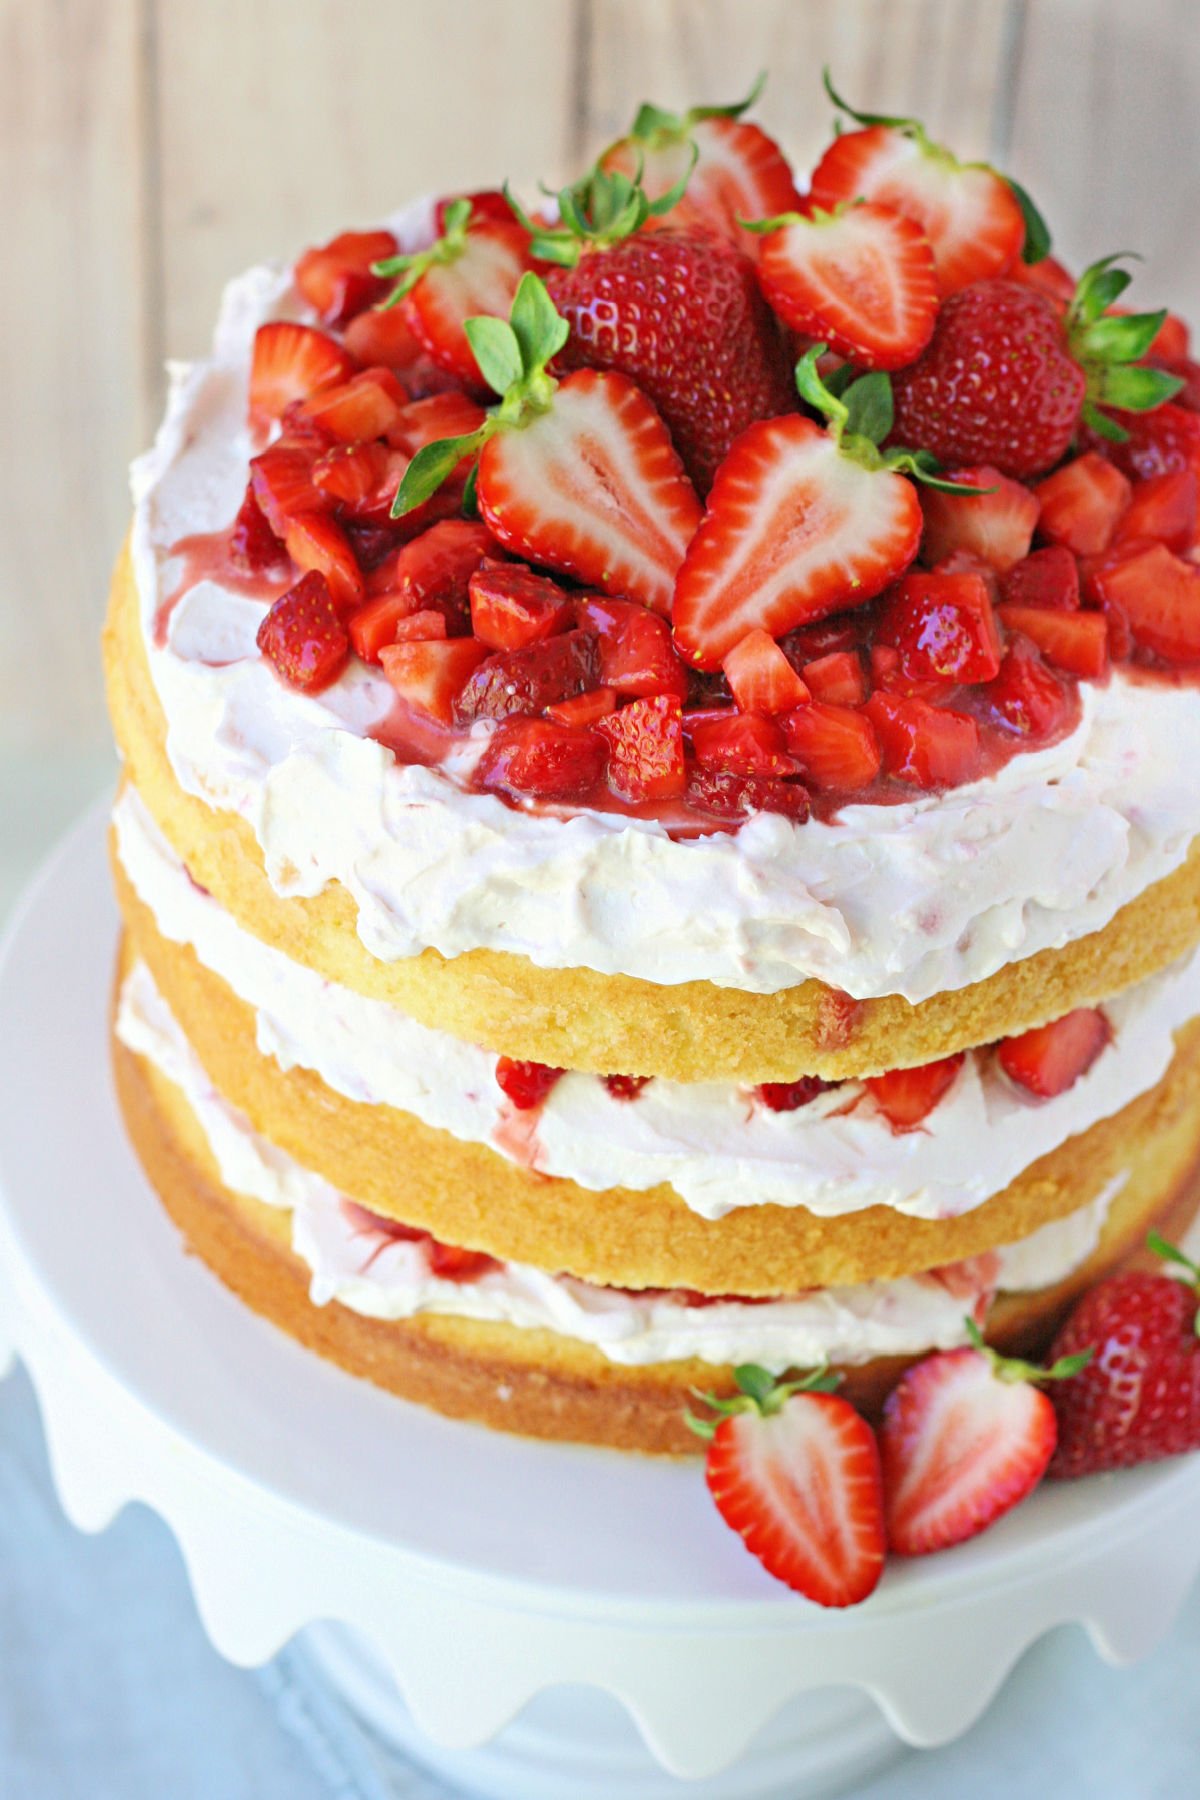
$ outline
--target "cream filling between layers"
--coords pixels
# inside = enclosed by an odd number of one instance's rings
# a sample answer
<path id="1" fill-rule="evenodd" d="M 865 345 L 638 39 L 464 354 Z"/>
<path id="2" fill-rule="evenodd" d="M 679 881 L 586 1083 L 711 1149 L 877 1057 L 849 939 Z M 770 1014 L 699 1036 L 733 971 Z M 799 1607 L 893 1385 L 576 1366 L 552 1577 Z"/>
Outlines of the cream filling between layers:
<path id="1" fill-rule="evenodd" d="M 1022 1094 L 999 1073 L 989 1052 L 969 1052 L 954 1085 L 919 1130 L 896 1134 L 858 1083 L 845 1083 L 791 1113 L 772 1113 L 733 1083 L 680 1084 L 656 1078 L 632 1101 L 620 1101 L 592 1074 L 567 1074 L 554 1086 L 538 1115 L 514 1115 L 496 1083 L 494 1054 L 418 1024 L 389 1005 L 335 985 L 250 935 L 193 882 L 130 786 L 113 814 L 121 863 L 164 937 L 191 948 L 255 1013 L 258 1048 L 285 1069 L 303 1067 L 352 1100 L 395 1107 L 463 1141 L 483 1143 L 511 1160 L 517 1142 L 527 1165 L 594 1191 L 617 1187 L 641 1191 L 666 1181 L 696 1213 L 710 1220 L 754 1204 L 802 1205 L 820 1217 L 834 1217 L 879 1204 L 918 1218 L 947 1218 L 971 1210 L 1001 1191 L 1034 1161 L 1158 1084 L 1171 1062 L 1174 1031 L 1200 1010 L 1200 951 L 1107 1004 L 1114 1035 L 1109 1047 L 1067 1093 L 1043 1102 Z"/>
<path id="2" fill-rule="evenodd" d="M 774 1371 L 829 1362 L 862 1363 L 880 1356 L 913 1354 L 966 1342 L 965 1315 L 981 1315 L 996 1291 L 1034 1291 L 1063 1279 L 1082 1263 L 1098 1243 L 1107 1211 L 1128 1177 L 1120 1174 L 1088 1205 L 1013 1245 L 932 1274 L 818 1290 L 759 1304 L 727 1300 L 697 1308 L 668 1293 L 631 1294 L 509 1262 L 471 1282 L 451 1282 L 432 1273 L 427 1246 L 374 1230 L 331 1184 L 304 1170 L 267 1141 L 214 1088 L 144 965 L 138 964 L 123 984 L 117 1016 L 118 1038 L 179 1088 L 200 1123 L 226 1187 L 292 1213 L 292 1246 L 311 1271 L 310 1297 L 317 1305 L 337 1301 L 360 1314 L 390 1322 L 433 1312 L 550 1331 L 589 1343 L 614 1363 L 631 1366 L 696 1358 L 715 1365 L 754 1362 Z"/>
<path id="3" fill-rule="evenodd" d="M 739 830 L 676 843 L 657 823 L 584 810 L 568 818 L 508 807 L 492 796 L 467 793 L 440 770 L 404 765 L 363 733 L 388 712 L 394 696 L 379 672 L 356 663 L 325 693 L 312 698 L 283 687 L 254 647 L 263 607 L 206 579 L 195 584 L 172 613 L 164 647 L 154 645 L 154 618 L 182 573 L 169 548 L 183 536 L 226 527 L 241 501 L 252 444 L 246 421 L 247 376 L 256 327 L 272 317 L 312 318 L 286 271 L 258 266 L 226 288 L 210 361 L 173 369 L 168 410 L 153 449 L 134 465 L 133 557 L 153 681 L 167 715 L 169 760 L 183 789 L 250 822 L 279 895 L 314 895 L 335 879 L 354 895 L 362 943 L 385 961 L 435 948 L 449 957 L 477 947 L 514 952 L 544 967 L 584 967 L 669 984 L 693 980 L 770 993 L 816 977 L 861 998 L 897 993 L 914 1002 L 985 979 L 1006 964 L 1101 929 L 1124 904 L 1179 865 L 1200 825 L 1200 708 L 1191 689 L 1139 683 L 1117 673 L 1105 687 L 1084 683 L 1081 723 L 1065 741 L 1037 753 L 1018 755 L 991 778 L 892 807 L 847 806 L 836 821 L 796 827 L 776 815 L 757 815 Z M 429 238 L 430 203 L 422 200 L 390 222 L 407 247 Z M 491 727 L 481 725 L 461 756 L 464 768 L 477 756 Z"/>

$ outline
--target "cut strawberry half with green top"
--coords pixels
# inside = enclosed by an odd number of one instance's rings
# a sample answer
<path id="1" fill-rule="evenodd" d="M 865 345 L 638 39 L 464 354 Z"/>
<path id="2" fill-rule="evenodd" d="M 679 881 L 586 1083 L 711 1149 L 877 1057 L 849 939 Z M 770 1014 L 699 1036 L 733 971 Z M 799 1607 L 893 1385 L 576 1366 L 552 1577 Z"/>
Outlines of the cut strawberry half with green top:
<path id="1" fill-rule="evenodd" d="M 932 249 L 919 223 L 892 208 L 864 201 L 825 211 L 818 207 L 755 221 L 750 229 L 763 236 L 758 268 L 759 283 L 772 307 L 792 330 L 824 342 L 863 369 L 897 369 L 916 359 L 931 337 L 938 307 L 938 290 Z"/>
<path id="2" fill-rule="evenodd" d="M 749 632 L 760 628 L 776 638 L 801 625 L 868 600 L 904 572 L 916 554 L 922 527 L 921 505 L 907 473 L 931 480 L 926 463 L 899 450 L 884 455 L 876 445 L 892 425 L 888 377 L 877 373 L 859 378 L 839 397 L 823 384 L 815 366 L 823 346 L 814 346 L 797 366 L 797 384 L 803 397 L 823 410 L 830 424 L 824 429 L 807 417 L 793 416 L 760 422 L 743 434 L 718 472 L 703 519 L 679 571 L 672 611 L 679 653 L 701 669 L 714 669 Z"/>
<path id="3" fill-rule="evenodd" d="M 474 213 L 470 198 L 462 198 L 446 206 L 442 233 L 433 245 L 423 250 L 384 259 L 374 265 L 377 276 L 400 279 L 385 303 L 386 307 L 407 300 L 407 315 L 430 356 L 464 382 L 478 387 L 481 374 L 464 330 L 467 319 L 481 315 L 507 316 L 522 275 L 530 267 L 528 235 L 513 217 L 504 222 Z"/>
<path id="4" fill-rule="evenodd" d="M 863 1602 L 879 1584 L 885 1561 L 883 1494 L 878 1447 L 872 1429 L 847 1401 L 830 1391 L 837 1378 L 820 1371 L 799 1380 L 778 1382 L 763 1369 L 746 1364 L 734 1370 L 738 1391 L 731 1399 L 701 1396 L 714 1416 L 700 1420 L 688 1414 L 688 1424 L 707 1444 L 706 1481 L 721 1516 L 772 1575 L 822 1606 L 840 1608 Z"/>
<path id="5" fill-rule="evenodd" d="M 1054 1405 L 1037 1384 L 1076 1377 L 1090 1359 L 1087 1352 L 1061 1359 L 1048 1369 L 1000 1356 L 986 1344 L 973 1320 L 966 1321 L 972 1345 L 931 1355 L 909 1369 L 887 1399 L 879 1436 L 889 1549 L 902 1556 L 922 1555 L 953 1546 L 977 1535 L 1025 1499 L 1041 1481 L 1059 1440 Z"/>
<path id="6" fill-rule="evenodd" d="M 708 221 L 742 244 L 752 256 L 758 253 L 752 238 L 740 230 L 739 221 L 793 210 L 801 204 L 790 167 L 778 145 L 762 129 L 741 117 L 756 101 L 764 84 L 762 77 L 744 100 L 728 105 L 697 106 L 677 115 L 649 103 L 642 104 L 629 134 L 609 147 L 600 158 L 600 167 L 639 181 L 653 201 L 676 189 L 681 189 L 666 216 L 674 222 Z"/>
<path id="7" fill-rule="evenodd" d="M 825 210 L 859 198 L 890 207 L 916 221 L 931 244 L 941 295 L 950 295 L 972 282 L 1006 271 L 1025 250 L 1031 262 L 1045 255 L 1049 243 L 1044 226 L 1025 194 L 985 163 L 961 164 L 948 150 L 930 140 L 918 120 L 856 111 L 836 94 L 825 71 L 825 88 L 836 106 L 865 128 L 841 133 L 825 152 L 811 178 L 809 202 Z"/>
<path id="8" fill-rule="evenodd" d="M 531 273 L 523 276 L 508 322 L 493 318 L 470 319 L 466 334 L 487 381 L 501 397 L 472 435 L 428 444 L 415 456 L 397 492 L 392 514 L 399 518 L 426 500 L 467 454 L 479 450 L 475 495 L 480 513 L 499 541 L 522 558 L 665 613 L 669 607 L 677 571 L 700 519 L 700 506 L 660 416 L 632 381 L 616 372 L 580 370 L 556 382 L 546 367 L 564 344 L 569 328 L 555 309 L 541 280 Z"/>

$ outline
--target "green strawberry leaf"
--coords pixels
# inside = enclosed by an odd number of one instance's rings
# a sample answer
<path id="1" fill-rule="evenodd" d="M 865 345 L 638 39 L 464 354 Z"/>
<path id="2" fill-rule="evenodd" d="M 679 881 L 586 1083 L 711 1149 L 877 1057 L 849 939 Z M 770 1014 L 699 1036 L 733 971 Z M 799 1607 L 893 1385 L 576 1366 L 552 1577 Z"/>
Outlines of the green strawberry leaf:
<path id="1" fill-rule="evenodd" d="M 477 492 L 478 474 L 478 460 L 473 463 L 464 486 L 461 507 L 462 516 L 469 519 L 478 519 L 479 513 Z"/>
<path id="2" fill-rule="evenodd" d="M 1033 265 L 1045 259 L 1051 249 L 1051 238 L 1045 219 L 1025 188 L 1010 176 L 1005 178 L 1021 210 L 1025 227 L 1025 233 L 1021 256 L 1023 262 L 1027 265 Z"/>
<path id="3" fill-rule="evenodd" d="M 504 395 L 525 373 L 522 348 L 515 331 L 509 321 L 485 315 L 465 321 L 464 330 L 477 364 L 486 382 L 497 394 Z"/>
<path id="4" fill-rule="evenodd" d="M 564 345 L 569 335 L 569 324 L 557 311 L 543 281 L 534 273 L 526 272 L 519 283 L 510 314 L 510 324 L 520 349 L 523 377 L 527 380 L 544 372 L 546 366 Z"/>
<path id="5" fill-rule="evenodd" d="M 848 414 L 846 429 L 851 435 L 863 437 L 879 446 L 891 431 L 894 419 L 894 403 L 891 379 L 885 371 L 873 371 L 854 380 L 844 389 L 842 395 Z"/>
<path id="6" fill-rule="evenodd" d="M 893 129 L 925 140 L 925 130 L 920 121 L 910 117 L 867 112 L 856 109 L 840 95 L 834 87 L 829 67 L 825 65 L 822 72 L 822 81 L 827 95 L 835 107 L 862 126 L 881 126 Z"/>
<path id="7" fill-rule="evenodd" d="M 1074 341 L 1077 353 L 1082 359 L 1124 364 L 1137 361 L 1146 354 L 1167 315 L 1165 308 L 1153 313 L 1117 315 L 1108 314 L 1077 330 Z"/>
<path id="8" fill-rule="evenodd" d="M 372 264 L 372 274 L 384 279 L 401 276 L 397 286 L 379 305 L 379 310 L 387 310 L 405 297 L 430 268 L 455 261 L 462 254 L 472 211 L 470 198 L 462 197 L 451 202 L 445 210 L 442 234 L 433 244 L 422 250 L 381 259 Z"/>
<path id="9" fill-rule="evenodd" d="M 639 108 L 629 136 L 643 142 L 683 139 L 687 136 L 692 126 L 707 119 L 718 118 L 738 119 L 757 102 L 766 84 L 767 75 L 765 69 L 759 75 L 749 92 L 742 100 L 727 104 L 707 104 L 694 107 L 681 114 L 670 112 L 646 101 Z"/>
<path id="10" fill-rule="evenodd" d="M 1132 277 L 1128 271 L 1115 267 L 1116 263 L 1129 253 L 1115 253 L 1091 264 L 1080 277 L 1072 303 L 1067 314 L 1066 325 L 1069 334 L 1098 320 L 1120 297 L 1130 284 Z"/>
<path id="11" fill-rule="evenodd" d="M 1112 443 L 1126 443 L 1129 439 L 1129 432 L 1104 412 L 1089 399 L 1085 401 L 1081 414 L 1081 420 L 1091 431 Z"/>
<path id="12" fill-rule="evenodd" d="M 479 446 L 487 430 L 486 425 L 477 432 L 463 436 L 437 440 L 422 447 L 412 459 L 401 481 L 391 507 L 390 516 L 395 519 L 405 516 L 432 496 L 457 467 L 463 458 Z"/>
<path id="13" fill-rule="evenodd" d="M 988 1344 L 975 1320 L 968 1315 L 964 1321 L 968 1337 L 973 1347 L 987 1359 L 995 1376 L 1001 1381 L 1039 1383 L 1069 1379 L 1088 1365 L 1095 1353 L 1092 1348 L 1058 1359 L 1052 1366 L 1044 1367 L 1016 1358 L 1003 1356 Z"/>

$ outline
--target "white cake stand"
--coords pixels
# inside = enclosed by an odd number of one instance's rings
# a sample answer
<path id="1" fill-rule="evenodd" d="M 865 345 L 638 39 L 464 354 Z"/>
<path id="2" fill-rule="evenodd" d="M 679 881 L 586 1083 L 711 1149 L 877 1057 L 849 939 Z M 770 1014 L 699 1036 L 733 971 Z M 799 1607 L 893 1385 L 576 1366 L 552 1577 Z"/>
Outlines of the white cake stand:
<path id="1" fill-rule="evenodd" d="M 513 1800 L 656 1800 L 690 1777 L 699 1796 L 797 1800 L 863 1779 L 902 1746 L 942 1743 L 971 1725 L 1024 1649 L 1060 1622 L 1083 1622 L 1102 1657 L 1123 1662 L 1145 1654 L 1168 1629 L 1200 1564 L 1200 1458 L 1045 1491 L 990 1533 L 948 1555 L 890 1569 L 871 1603 L 842 1615 L 824 1613 L 771 1582 L 714 1514 L 697 1466 L 526 1442 L 445 1421 L 343 1376 L 243 1309 L 180 1245 L 123 1139 L 106 1072 L 108 989 L 115 931 L 98 814 L 69 836 L 28 896 L 0 962 L 0 1360 L 15 1352 L 35 1381 L 61 1503 L 78 1527 L 98 1531 L 129 1501 L 142 1500 L 164 1518 L 180 1542 L 203 1623 L 216 1648 L 238 1664 L 262 1662 L 301 1630 L 331 1678 L 383 1736 L 470 1792 Z"/>

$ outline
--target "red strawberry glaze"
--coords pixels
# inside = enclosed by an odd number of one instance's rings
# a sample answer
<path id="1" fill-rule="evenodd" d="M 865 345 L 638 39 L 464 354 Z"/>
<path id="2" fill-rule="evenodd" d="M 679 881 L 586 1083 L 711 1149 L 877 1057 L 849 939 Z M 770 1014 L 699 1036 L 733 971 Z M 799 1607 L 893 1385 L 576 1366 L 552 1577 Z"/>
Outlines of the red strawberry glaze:
<path id="1" fill-rule="evenodd" d="M 210 580 L 225 589 L 268 604 L 290 585 L 294 578 L 290 559 L 281 544 L 279 563 L 254 572 L 240 565 L 232 552 L 236 521 L 218 531 L 188 535 L 174 542 L 168 553 L 171 561 L 181 565 L 178 577 L 165 598 L 160 601 L 153 620 L 153 644 L 159 650 L 165 646 L 171 618 L 177 606 L 190 589 L 202 582 Z"/>

